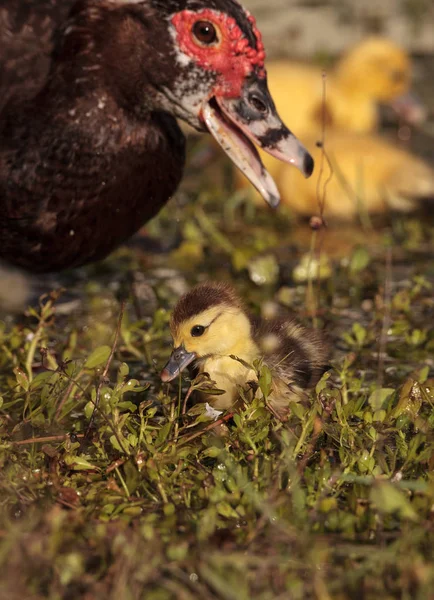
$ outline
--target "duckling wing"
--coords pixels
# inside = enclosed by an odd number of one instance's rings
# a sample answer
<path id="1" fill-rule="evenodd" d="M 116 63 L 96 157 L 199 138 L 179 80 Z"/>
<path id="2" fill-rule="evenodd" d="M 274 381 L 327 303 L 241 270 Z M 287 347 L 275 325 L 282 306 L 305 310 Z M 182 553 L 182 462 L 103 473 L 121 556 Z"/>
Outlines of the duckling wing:
<path id="1" fill-rule="evenodd" d="M 50 66 L 54 32 L 58 25 L 64 21 L 71 7 L 75 0 L 0 0 L 0 112 L 9 101 L 19 101 L 33 96 L 39 91 L 46 79 Z"/>
<path id="2" fill-rule="evenodd" d="M 328 363 L 330 352 L 329 346 L 323 334 L 319 331 L 306 328 L 294 320 L 286 319 L 274 319 L 270 320 L 252 319 L 252 329 L 254 341 L 259 347 L 266 362 L 280 380 L 287 385 L 296 385 L 303 389 L 307 389 L 314 386 L 329 366 Z"/>

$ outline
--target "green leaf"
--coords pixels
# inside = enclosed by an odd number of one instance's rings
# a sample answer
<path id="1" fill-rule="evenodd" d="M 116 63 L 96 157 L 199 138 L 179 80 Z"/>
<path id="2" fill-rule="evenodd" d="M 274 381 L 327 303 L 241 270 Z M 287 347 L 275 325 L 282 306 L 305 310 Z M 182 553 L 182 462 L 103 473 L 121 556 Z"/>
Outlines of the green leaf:
<path id="1" fill-rule="evenodd" d="M 331 375 L 330 371 L 325 372 L 317 384 L 315 388 L 316 393 L 319 394 L 327 387 L 327 382 Z"/>
<path id="2" fill-rule="evenodd" d="M 265 365 L 263 365 L 260 372 L 259 381 L 259 386 L 265 399 L 268 398 L 271 391 L 272 383 L 272 377 L 270 369 Z"/>
<path id="3" fill-rule="evenodd" d="M 251 280 L 258 285 L 272 285 L 278 282 L 277 281 L 279 276 L 279 265 L 274 255 L 268 254 L 269 255 L 260 256 L 251 260 L 247 266 Z"/>
<path id="4" fill-rule="evenodd" d="M 205 457 L 209 457 L 214 458 L 218 457 L 221 453 L 222 449 L 215 446 L 211 446 L 206 449 L 202 452 L 202 456 Z"/>
<path id="5" fill-rule="evenodd" d="M 371 491 L 370 499 L 380 511 L 388 514 L 397 513 L 403 518 L 414 520 L 418 519 L 417 515 L 405 494 L 392 484 L 386 481 L 380 481 L 375 484 Z"/>
<path id="6" fill-rule="evenodd" d="M 100 470 L 96 466 L 92 464 L 83 457 L 67 454 L 64 458 L 65 463 L 74 470 Z"/>
<path id="7" fill-rule="evenodd" d="M 367 335 L 366 329 L 358 323 L 355 323 L 352 328 L 353 334 L 356 340 L 356 341 L 360 347 L 363 345 L 366 339 Z"/>
<path id="8" fill-rule="evenodd" d="M 123 446 L 122 448 L 118 442 L 118 438 L 114 435 L 113 434 L 110 438 L 110 442 L 115 449 L 120 452 L 125 453 L 125 451 L 128 455 L 129 449 L 129 442 L 122 436 L 118 433 L 118 436 Z"/>
<path id="9" fill-rule="evenodd" d="M 89 401 L 85 406 L 84 411 L 85 417 L 89 420 L 91 417 L 95 409 L 95 405 L 94 402 Z"/>
<path id="10" fill-rule="evenodd" d="M 237 413 L 235 413 L 233 417 L 234 422 L 239 429 L 242 429 L 243 427 L 243 423 L 239 414 Z"/>
<path id="11" fill-rule="evenodd" d="M 136 411 L 138 407 L 133 403 L 129 401 L 122 401 L 117 404 L 117 408 L 122 411 L 129 412 L 134 412 Z"/>
<path id="12" fill-rule="evenodd" d="M 119 371 L 118 371 L 120 379 L 123 379 L 127 377 L 129 373 L 129 367 L 127 363 L 124 362 L 120 364 Z"/>
<path id="13" fill-rule="evenodd" d="M 95 349 L 88 358 L 85 363 L 85 368 L 92 369 L 96 368 L 102 365 L 107 363 L 111 350 L 110 346 L 104 345 Z"/>
<path id="14" fill-rule="evenodd" d="M 167 551 L 167 556 L 169 560 L 174 561 L 180 561 L 184 560 L 187 556 L 188 552 L 188 542 L 183 542 L 177 545 L 173 544 L 168 546 Z"/>
<path id="15" fill-rule="evenodd" d="M 19 367 L 15 367 L 13 371 L 15 375 L 17 383 L 23 390 L 28 391 L 29 387 L 29 381 L 27 376 L 24 371 L 20 368 Z"/>
<path id="16" fill-rule="evenodd" d="M 249 261 L 254 253 L 254 250 L 251 248 L 236 248 L 232 254 L 232 264 L 235 271 L 240 271 L 247 267 Z"/>
<path id="17" fill-rule="evenodd" d="M 224 517 L 229 518 L 233 518 L 238 519 L 239 517 L 238 513 L 234 510 L 228 502 L 219 502 L 216 506 L 218 514 L 219 514 Z"/>
<path id="18" fill-rule="evenodd" d="M 139 485 L 142 478 L 135 464 L 130 460 L 123 466 L 124 471 L 125 475 L 126 484 L 130 494 L 133 494 Z"/>
<path id="19" fill-rule="evenodd" d="M 164 443 L 165 442 L 170 432 L 171 428 L 171 423 L 169 420 L 160 430 L 157 437 L 156 442 L 157 446 Z"/>
<path id="20" fill-rule="evenodd" d="M 369 265 L 370 261 L 370 257 L 369 253 L 365 247 L 359 245 L 354 251 L 351 257 L 349 268 L 352 275 L 356 274 L 365 269 Z"/>
<path id="21" fill-rule="evenodd" d="M 31 390 L 35 390 L 39 388 L 44 384 L 53 376 L 53 372 L 51 371 L 46 371 L 39 373 L 35 376 L 30 384 L 30 388 Z"/>
<path id="22" fill-rule="evenodd" d="M 370 396 L 368 402 L 374 411 L 378 411 L 383 408 L 383 406 L 386 401 L 395 391 L 393 388 L 382 388 L 373 391 Z"/>
<path id="23" fill-rule="evenodd" d="M 127 438 L 128 441 L 130 445 L 134 448 L 137 446 L 138 442 L 138 436 L 134 433 L 130 433 Z"/>

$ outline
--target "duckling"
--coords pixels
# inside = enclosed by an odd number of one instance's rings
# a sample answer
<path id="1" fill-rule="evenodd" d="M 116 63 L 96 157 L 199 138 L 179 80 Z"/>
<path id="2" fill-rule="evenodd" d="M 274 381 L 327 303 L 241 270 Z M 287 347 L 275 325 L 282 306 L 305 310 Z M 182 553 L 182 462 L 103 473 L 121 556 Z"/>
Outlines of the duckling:
<path id="1" fill-rule="evenodd" d="M 224 394 L 213 396 L 206 395 L 206 401 L 216 409 L 224 410 L 235 406 L 240 396 L 240 388 L 246 388 L 246 383 L 257 382 L 257 375 L 252 366 L 254 360 L 261 358 L 273 372 L 273 386 L 268 400 L 273 410 L 281 416 L 287 412 L 289 401 L 303 399 L 307 390 L 315 385 L 328 366 L 329 346 L 319 331 L 308 329 L 291 319 L 279 318 L 267 320 L 250 315 L 239 296 L 229 284 L 221 282 L 207 282 L 198 285 L 180 298 L 173 311 L 170 324 L 174 345 L 174 349 L 168 362 L 160 374 L 163 382 L 170 382 L 187 367 L 193 365 L 201 372 L 206 372 Z"/>
<path id="2" fill-rule="evenodd" d="M 279 113 L 283 117 L 290 112 L 296 125 L 295 131 L 318 159 L 321 150 L 314 150 L 321 133 L 323 117 L 326 128 L 326 149 L 334 165 L 335 174 L 327 189 L 327 214 L 344 220 L 353 219 L 362 204 L 366 211 L 374 213 L 384 212 L 391 208 L 403 211 L 410 211 L 418 206 L 417 199 L 432 196 L 433 182 L 432 169 L 420 159 L 390 144 L 371 133 L 378 121 L 378 103 L 394 104 L 402 113 L 420 115 L 424 112 L 416 109 L 417 103 L 406 96 L 410 85 L 411 63 L 406 53 L 394 43 L 382 37 L 369 37 L 350 49 L 329 73 L 326 82 L 326 101 L 323 107 L 323 87 L 321 70 L 315 67 L 283 61 L 268 63 L 268 83 Z M 282 202 L 301 215 L 310 215 L 318 210 L 317 187 L 319 167 L 309 182 L 305 183 L 294 177 L 272 157 L 261 154 L 264 165 L 282 193 Z M 235 175 L 236 187 L 242 189 L 248 185 L 241 173 Z M 248 195 L 257 203 L 258 196 L 253 192 Z"/>
<path id="3" fill-rule="evenodd" d="M 299 135 L 306 134 L 319 135 L 324 115 L 326 125 L 334 129 L 359 132 L 373 131 L 378 125 L 379 103 L 394 106 L 397 112 L 405 109 L 407 115 L 423 115 L 422 111 L 409 111 L 409 102 L 418 103 L 408 95 L 411 81 L 411 61 L 406 52 L 390 40 L 382 37 L 368 37 L 347 51 L 332 69 L 327 73 L 325 103 L 323 108 L 323 91 L 322 70 L 317 67 L 286 61 L 269 62 L 267 66 L 269 86 L 281 118 L 291 116 L 295 133 Z M 405 94 L 406 102 L 400 101 Z"/>
<path id="4" fill-rule="evenodd" d="M 327 135 L 325 147 L 332 170 L 332 176 L 326 187 L 325 216 L 337 220 L 346 221 L 353 220 L 362 213 L 379 214 L 395 211 L 406 213 L 418 208 L 423 200 L 434 199 L 434 170 L 422 159 L 377 136 L 371 135 L 361 135 L 339 132 L 332 132 Z M 330 167 L 325 160 L 323 172 L 317 167 L 309 183 L 301 178 L 293 177 L 288 169 L 279 169 L 273 174 L 281 194 L 282 203 L 288 206 L 296 213 L 303 216 L 310 216 L 318 212 L 318 190 L 321 197 L 324 189 L 324 185 L 330 174 Z M 321 159 L 321 148 L 316 148 L 313 155 L 319 166 Z M 303 138 L 307 145 L 315 148 L 315 138 Z"/>

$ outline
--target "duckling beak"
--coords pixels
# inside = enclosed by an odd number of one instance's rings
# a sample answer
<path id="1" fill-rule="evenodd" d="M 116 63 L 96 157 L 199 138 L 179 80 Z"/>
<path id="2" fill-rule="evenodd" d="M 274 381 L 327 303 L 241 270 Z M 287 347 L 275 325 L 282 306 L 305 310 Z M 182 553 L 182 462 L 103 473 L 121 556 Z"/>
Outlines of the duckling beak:
<path id="1" fill-rule="evenodd" d="M 183 345 L 173 350 L 168 362 L 161 372 L 160 377 L 163 382 L 170 382 L 177 376 L 190 364 L 196 359 L 196 353 L 186 351 Z"/>
<path id="2" fill-rule="evenodd" d="M 315 162 L 304 147 L 282 122 L 278 114 L 264 78 L 250 77 L 245 83 L 239 97 L 229 98 L 222 96 L 215 96 L 206 102 L 202 111 L 202 117 L 209 131 L 235 164 L 246 176 L 261 194 L 269 205 L 274 208 L 279 204 L 280 196 L 274 181 L 264 167 L 254 144 L 278 159 L 294 165 L 308 178 L 312 173 Z"/>
<path id="3" fill-rule="evenodd" d="M 411 92 L 408 92 L 392 101 L 391 105 L 398 117 L 402 119 L 407 123 L 411 125 L 419 125 L 426 121 L 428 115 L 428 111 L 419 98 Z"/>

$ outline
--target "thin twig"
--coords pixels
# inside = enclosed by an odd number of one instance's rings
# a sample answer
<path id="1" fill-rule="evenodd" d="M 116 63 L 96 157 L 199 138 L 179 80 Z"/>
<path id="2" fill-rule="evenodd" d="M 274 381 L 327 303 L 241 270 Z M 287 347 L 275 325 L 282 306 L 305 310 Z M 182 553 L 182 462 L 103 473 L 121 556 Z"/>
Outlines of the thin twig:
<path id="1" fill-rule="evenodd" d="M 391 306 L 392 284 L 392 248 L 388 247 L 386 253 L 384 296 L 384 310 L 382 324 L 382 328 L 379 341 L 377 380 L 377 389 L 381 389 L 383 385 L 384 375 L 384 365 L 387 342 L 387 333 L 389 329 L 391 320 Z"/>
<path id="2" fill-rule="evenodd" d="M 114 470 L 122 466 L 126 463 L 128 459 L 126 458 L 120 458 L 110 465 L 106 470 L 106 474 L 108 474 Z"/>
<path id="3" fill-rule="evenodd" d="M 182 415 L 185 415 L 186 411 L 186 406 L 189 399 L 195 388 L 193 387 L 195 386 L 190 386 L 188 390 L 184 399 L 184 401 L 182 409 Z"/>
<path id="4" fill-rule="evenodd" d="M 214 422 L 192 435 L 186 438 L 182 438 L 179 443 L 187 443 L 207 432 L 213 429 L 229 420 L 234 416 L 234 412 L 231 412 Z"/>
<path id="5" fill-rule="evenodd" d="M 313 281 L 313 276 L 311 266 L 315 251 L 317 239 L 317 230 L 319 229 L 321 233 L 317 252 L 318 262 L 316 277 L 316 294 L 319 299 L 321 283 L 320 275 L 322 250 L 324 239 L 326 226 L 326 222 L 324 218 L 324 213 L 326 202 L 327 187 L 335 173 L 325 147 L 326 135 L 326 83 L 327 77 L 325 71 L 322 74 L 322 93 L 321 116 L 321 138 L 316 145 L 321 149 L 320 169 L 316 189 L 316 196 L 319 209 L 319 223 L 317 218 L 312 217 L 311 223 L 312 231 L 312 236 L 308 269 L 308 277 L 307 292 L 310 296 L 310 300 L 309 304 L 314 301 Z M 318 303 L 319 302 L 315 301 L 312 307 L 312 324 L 315 329 L 317 325 Z M 321 190 L 321 184 L 324 172 L 325 161 L 329 169 L 329 174 L 326 179 Z"/>
<path id="6" fill-rule="evenodd" d="M 56 421 L 58 421 L 62 410 L 70 395 L 73 389 L 76 384 L 73 380 L 71 380 L 65 391 L 59 404 L 56 411 L 55 416 Z M 77 379 L 80 375 L 80 372 L 77 376 Z"/>
<path id="7" fill-rule="evenodd" d="M 325 71 L 322 74 L 322 94 L 321 117 L 321 138 L 318 145 L 321 149 L 321 156 L 319 177 L 318 177 L 316 193 L 319 209 L 321 219 L 323 220 L 326 198 L 327 187 L 333 175 L 333 168 L 325 149 L 326 133 L 326 83 L 327 77 Z M 326 161 L 329 167 L 330 173 L 324 183 L 321 195 L 320 188 L 324 170 L 324 161 Z"/>
<path id="8" fill-rule="evenodd" d="M 50 436 L 31 438 L 23 440 L 17 441 L 12 442 L 13 445 L 23 445 L 36 443 L 40 443 L 59 442 L 64 441 L 70 438 L 70 434 L 63 434 L 65 435 Z M 77 438 L 83 438 L 86 436 L 83 434 L 75 434 Z"/>

